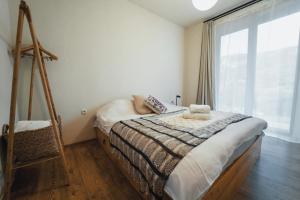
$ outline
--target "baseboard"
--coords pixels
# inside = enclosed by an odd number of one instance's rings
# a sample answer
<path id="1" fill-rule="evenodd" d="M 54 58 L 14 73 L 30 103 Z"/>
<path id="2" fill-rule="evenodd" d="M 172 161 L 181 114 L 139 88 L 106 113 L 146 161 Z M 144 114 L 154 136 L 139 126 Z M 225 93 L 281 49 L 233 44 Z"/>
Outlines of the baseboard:
<path id="1" fill-rule="evenodd" d="M 280 139 L 288 142 L 295 143 L 300 143 L 300 138 L 285 136 L 280 134 L 272 133 L 266 133 L 266 135 L 272 137 Z"/>

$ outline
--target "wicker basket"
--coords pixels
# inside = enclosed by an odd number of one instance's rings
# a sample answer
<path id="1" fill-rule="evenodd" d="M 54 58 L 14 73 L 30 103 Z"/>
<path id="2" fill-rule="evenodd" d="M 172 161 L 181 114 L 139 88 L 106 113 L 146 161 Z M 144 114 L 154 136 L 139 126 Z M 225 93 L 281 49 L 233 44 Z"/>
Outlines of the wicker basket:
<path id="1" fill-rule="evenodd" d="M 53 125 L 46 127 L 38 129 L 27 131 L 16 132 L 14 139 L 14 163 L 17 165 L 49 157 L 57 155 L 59 154 L 58 146 L 55 139 L 55 135 L 53 131 Z M 4 131 L 4 137 L 7 142 L 7 131 Z"/>

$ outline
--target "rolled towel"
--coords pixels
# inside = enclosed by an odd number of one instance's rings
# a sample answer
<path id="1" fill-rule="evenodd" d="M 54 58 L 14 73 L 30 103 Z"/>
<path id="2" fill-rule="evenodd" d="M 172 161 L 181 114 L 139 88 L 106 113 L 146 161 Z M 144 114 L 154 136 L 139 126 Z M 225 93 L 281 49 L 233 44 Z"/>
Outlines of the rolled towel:
<path id="1" fill-rule="evenodd" d="M 208 113 L 184 113 L 182 117 L 185 119 L 189 119 L 200 120 L 209 120 L 210 118 L 210 114 Z"/>
<path id="2" fill-rule="evenodd" d="M 189 107 L 191 113 L 210 113 L 211 109 L 209 105 L 201 105 L 191 104 Z"/>

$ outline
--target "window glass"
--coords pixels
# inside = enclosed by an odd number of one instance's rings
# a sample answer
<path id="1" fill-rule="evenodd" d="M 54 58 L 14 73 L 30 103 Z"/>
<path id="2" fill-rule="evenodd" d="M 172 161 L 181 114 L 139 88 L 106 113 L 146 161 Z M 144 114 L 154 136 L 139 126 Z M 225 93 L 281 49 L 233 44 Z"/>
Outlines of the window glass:
<path id="1" fill-rule="evenodd" d="M 237 32 L 222 36 L 221 39 L 220 64 L 219 73 L 219 85 L 218 104 L 217 106 L 219 110 L 237 112 L 244 112 L 245 93 L 247 73 L 247 64 L 248 42 L 248 30 L 246 29 Z"/>
<path id="2" fill-rule="evenodd" d="M 270 127 L 288 132 L 292 113 L 292 104 L 294 95 L 295 76 L 297 63 L 299 35 L 300 12 L 292 15 L 287 16 L 259 25 L 257 33 L 257 47 L 255 83 L 255 93 L 254 114 L 257 116 L 262 117 L 268 121 Z"/>

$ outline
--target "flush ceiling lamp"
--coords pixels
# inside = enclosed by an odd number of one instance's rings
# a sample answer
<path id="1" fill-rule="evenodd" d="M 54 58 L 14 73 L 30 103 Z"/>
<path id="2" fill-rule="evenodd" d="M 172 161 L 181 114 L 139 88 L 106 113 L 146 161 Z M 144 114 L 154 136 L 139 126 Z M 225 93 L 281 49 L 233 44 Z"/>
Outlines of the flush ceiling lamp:
<path id="1" fill-rule="evenodd" d="M 201 11 L 209 10 L 211 8 L 216 4 L 218 0 L 192 0 L 192 2 L 195 8 Z"/>

